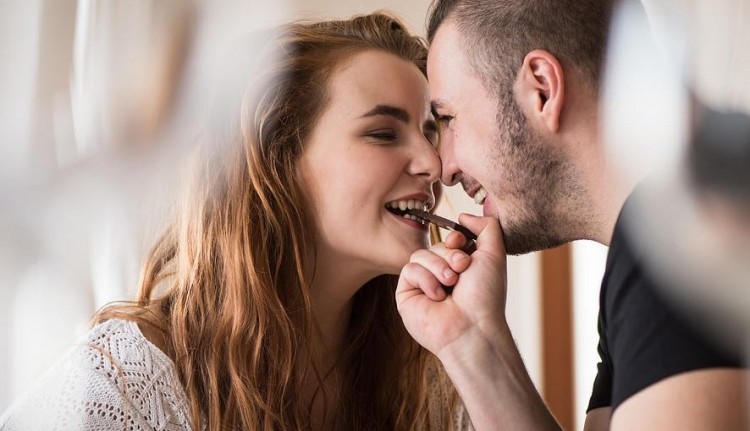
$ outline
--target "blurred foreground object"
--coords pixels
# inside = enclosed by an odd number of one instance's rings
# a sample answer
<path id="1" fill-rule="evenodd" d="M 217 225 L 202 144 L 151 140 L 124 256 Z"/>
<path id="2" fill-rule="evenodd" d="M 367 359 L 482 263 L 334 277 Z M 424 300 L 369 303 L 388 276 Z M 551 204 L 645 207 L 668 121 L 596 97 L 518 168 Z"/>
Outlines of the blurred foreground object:
<path id="1" fill-rule="evenodd" d="M 646 16 L 636 0 L 622 1 L 614 18 L 604 88 L 604 131 L 613 167 L 625 176 L 649 175 L 643 194 L 639 196 L 630 232 L 634 234 L 634 242 L 646 258 L 646 265 L 660 281 L 669 298 L 728 349 L 750 351 L 750 116 L 750 82 L 737 76 L 738 71 L 750 71 L 750 52 L 743 41 L 750 40 L 750 29 L 742 23 L 750 22 L 750 8 L 742 1 L 726 0 L 719 2 L 693 1 L 645 2 Z M 705 13 L 710 5 L 712 13 Z"/>
<path id="2" fill-rule="evenodd" d="M 156 232 L 160 230 L 178 183 L 180 162 L 195 143 L 210 103 L 212 86 L 229 42 L 239 36 L 287 19 L 285 1 L 269 2 L 261 7 L 257 3 L 232 0 L 5 0 L 0 20 L 0 117 L 0 328 L 0 371 L 0 411 L 49 365 L 76 337 L 76 330 L 85 330 L 92 312 L 105 303 L 131 297 L 137 286 L 141 259 Z"/>

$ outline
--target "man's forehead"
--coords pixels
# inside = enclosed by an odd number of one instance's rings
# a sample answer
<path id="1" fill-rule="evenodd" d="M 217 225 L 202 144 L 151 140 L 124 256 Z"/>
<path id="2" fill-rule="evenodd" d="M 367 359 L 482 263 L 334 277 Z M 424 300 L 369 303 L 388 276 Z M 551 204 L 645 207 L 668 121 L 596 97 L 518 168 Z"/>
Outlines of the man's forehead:
<path id="1" fill-rule="evenodd" d="M 428 53 L 427 72 L 433 108 L 445 107 L 451 98 L 452 88 L 457 84 L 455 79 L 459 79 L 467 72 L 463 70 L 464 58 L 459 46 L 457 27 L 452 21 L 447 21 L 438 28 Z"/>
<path id="2" fill-rule="evenodd" d="M 452 54 L 460 54 L 459 32 L 455 23 L 451 20 L 447 20 L 437 29 L 428 51 L 428 59 L 431 57 L 441 61 L 445 60 Z"/>

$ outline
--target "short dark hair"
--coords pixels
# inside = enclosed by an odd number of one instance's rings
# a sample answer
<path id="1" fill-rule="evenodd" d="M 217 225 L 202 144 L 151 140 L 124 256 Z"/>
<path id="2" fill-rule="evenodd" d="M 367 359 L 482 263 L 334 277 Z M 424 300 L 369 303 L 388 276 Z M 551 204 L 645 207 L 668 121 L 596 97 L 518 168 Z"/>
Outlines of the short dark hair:
<path id="1" fill-rule="evenodd" d="M 449 19 L 455 23 L 461 36 L 461 44 L 471 65 L 484 81 L 485 86 L 490 90 L 505 86 L 514 80 L 526 54 L 535 49 L 543 49 L 556 56 L 565 68 L 577 68 L 583 77 L 596 89 L 599 81 L 607 41 L 609 25 L 614 0 L 436 0 L 432 3 L 426 36 L 431 44 L 441 24 Z"/>

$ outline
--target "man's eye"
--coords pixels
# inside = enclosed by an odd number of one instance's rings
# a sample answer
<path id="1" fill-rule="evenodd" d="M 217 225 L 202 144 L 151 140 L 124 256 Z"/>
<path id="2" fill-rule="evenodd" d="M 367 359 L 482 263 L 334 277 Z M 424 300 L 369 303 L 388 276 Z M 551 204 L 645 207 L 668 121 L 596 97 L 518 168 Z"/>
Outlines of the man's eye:
<path id="1" fill-rule="evenodd" d="M 436 121 L 439 127 L 441 128 L 449 126 L 450 123 L 454 117 L 449 115 L 440 115 L 436 117 Z"/>

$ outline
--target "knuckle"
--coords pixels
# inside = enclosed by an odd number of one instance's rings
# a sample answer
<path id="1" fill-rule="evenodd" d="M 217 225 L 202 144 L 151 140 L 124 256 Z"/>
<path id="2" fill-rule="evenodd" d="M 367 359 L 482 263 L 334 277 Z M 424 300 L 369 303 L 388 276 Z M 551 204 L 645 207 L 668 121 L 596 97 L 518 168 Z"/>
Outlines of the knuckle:
<path id="1" fill-rule="evenodd" d="M 425 259 L 432 254 L 429 250 L 423 249 L 421 249 L 416 251 L 412 254 L 410 258 L 410 262 L 412 263 L 424 260 Z"/>
<path id="2" fill-rule="evenodd" d="M 401 274 L 406 277 L 409 277 L 414 275 L 422 266 L 417 263 L 412 262 L 408 262 L 401 270 Z"/>

